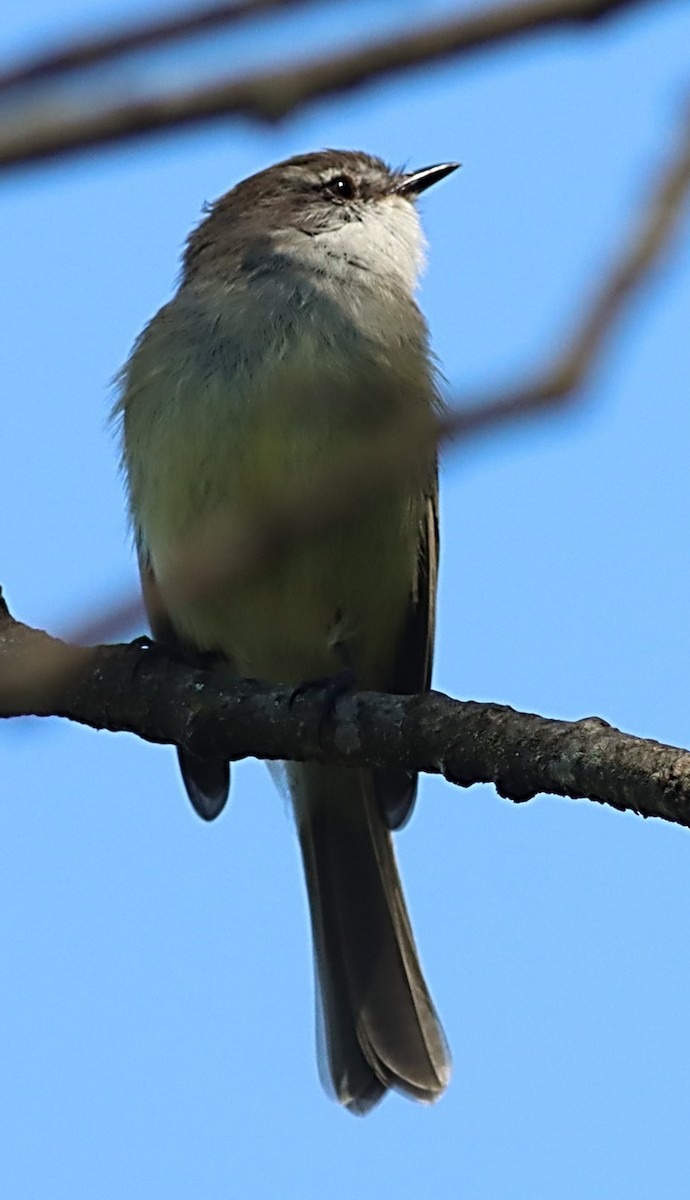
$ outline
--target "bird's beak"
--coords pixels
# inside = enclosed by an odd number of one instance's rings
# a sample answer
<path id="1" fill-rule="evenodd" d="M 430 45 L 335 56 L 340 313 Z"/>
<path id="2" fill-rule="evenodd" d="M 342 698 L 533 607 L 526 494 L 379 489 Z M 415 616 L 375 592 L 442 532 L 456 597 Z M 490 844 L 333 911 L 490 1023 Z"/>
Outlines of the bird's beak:
<path id="1" fill-rule="evenodd" d="M 450 162 L 427 167 L 403 176 L 392 188 L 392 194 L 414 197 L 444 178 L 457 169 L 462 164 L 455 162 Z"/>

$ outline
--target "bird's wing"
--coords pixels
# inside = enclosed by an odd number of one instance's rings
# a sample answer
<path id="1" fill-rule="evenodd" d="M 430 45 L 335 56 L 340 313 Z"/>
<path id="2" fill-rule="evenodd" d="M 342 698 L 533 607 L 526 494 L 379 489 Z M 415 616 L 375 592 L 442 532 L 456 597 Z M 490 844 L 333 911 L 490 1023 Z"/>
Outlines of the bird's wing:
<path id="1" fill-rule="evenodd" d="M 226 760 L 201 758 L 182 747 L 177 747 L 177 754 L 184 784 L 189 798 L 197 814 L 206 821 L 214 820 L 225 806 L 229 792 L 230 772 L 229 764 Z M 198 651 L 178 637 L 158 587 L 152 565 L 146 554 L 141 549 L 138 556 L 143 598 L 151 629 L 156 641 L 168 650 L 192 661 Z"/>
<path id="2" fill-rule="evenodd" d="M 438 479 L 435 471 L 420 523 L 416 582 L 410 595 L 406 619 L 399 640 L 388 689 L 391 693 L 412 694 L 425 691 L 430 688 L 433 655 L 439 546 L 438 507 Z M 417 773 L 400 768 L 382 768 L 375 771 L 375 790 L 382 815 L 389 828 L 396 829 L 404 825 L 411 815 L 417 792 Z"/>

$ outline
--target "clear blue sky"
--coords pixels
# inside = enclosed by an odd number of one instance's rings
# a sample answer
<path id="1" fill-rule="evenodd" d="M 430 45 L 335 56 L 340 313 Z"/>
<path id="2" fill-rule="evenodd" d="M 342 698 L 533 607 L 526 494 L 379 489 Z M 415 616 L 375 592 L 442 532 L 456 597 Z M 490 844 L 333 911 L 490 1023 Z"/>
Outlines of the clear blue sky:
<path id="1" fill-rule="evenodd" d="M 690 1180 L 690 832 L 550 796 L 516 808 L 485 787 L 461 791 L 429 778 L 398 848 L 423 960 L 453 1048 L 456 1072 L 446 1097 L 430 1111 L 392 1095 L 366 1120 L 355 1120 L 323 1096 L 315 1067 L 311 954 L 302 880 L 291 822 L 261 763 L 240 764 L 229 808 L 216 826 L 203 827 L 182 797 L 171 750 L 59 723 L 34 721 L 0 728 L 0 1194 L 14 1200 L 264 1200 L 276 1197 L 465 1197 L 469 1200 L 686 1200 Z M 235 122 L 1 177 L 2 583 L 16 616 L 57 633 L 135 584 L 114 443 L 106 425 L 110 382 L 142 325 L 172 293 L 181 243 L 205 201 L 278 157 L 325 145 L 360 147 L 415 166 L 458 157 L 464 168 L 423 200 L 431 257 L 420 295 L 452 391 L 505 381 L 547 349 L 626 230 L 651 168 L 663 158 L 689 84 L 690 10 L 683 3 L 657 3 L 594 31 L 553 36 L 368 89 L 270 131 Z M 456 696 L 499 701 L 567 719 L 595 713 L 632 732 L 690 746 L 690 334 L 690 225 L 677 255 L 630 315 L 578 413 L 495 435 L 447 457 L 443 471 L 442 569 L 436 685 Z M 308 13 L 213 47 L 213 70 L 326 38 L 335 44 L 419 7 L 382 2 L 332 6 L 315 31 Z M 7 54 L 50 34 L 140 7 L 92 0 L 5 0 L 2 35 Z M 156 62 L 160 80 L 184 79 L 199 59 L 168 54 Z M 131 92 L 141 78 L 133 65 L 124 79 Z"/>

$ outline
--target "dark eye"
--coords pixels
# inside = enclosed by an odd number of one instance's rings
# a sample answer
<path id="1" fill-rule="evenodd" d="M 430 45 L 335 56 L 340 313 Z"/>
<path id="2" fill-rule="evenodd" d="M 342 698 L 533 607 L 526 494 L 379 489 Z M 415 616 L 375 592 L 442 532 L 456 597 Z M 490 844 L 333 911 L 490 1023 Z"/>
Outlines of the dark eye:
<path id="1" fill-rule="evenodd" d="M 323 190 L 333 196 L 342 200 L 349 200 L 354 198 L 356 194 L 356 188 L 352 179 L 346 175 L 339 175 L 334 177 L 323 185 Z"/>

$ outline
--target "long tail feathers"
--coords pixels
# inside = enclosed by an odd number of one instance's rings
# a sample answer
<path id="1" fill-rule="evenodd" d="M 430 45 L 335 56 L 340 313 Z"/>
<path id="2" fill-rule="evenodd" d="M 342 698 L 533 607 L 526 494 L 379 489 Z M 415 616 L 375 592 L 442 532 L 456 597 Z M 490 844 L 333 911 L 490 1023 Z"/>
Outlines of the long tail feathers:
<path id="1" fill-rule="evenodd" d="M 322 1075 L 326 1066 L 336 1097 L 354 1113 L 366 1113 L 391 1087 L 421 1101 L 432 1102 L 442 1094 L 450 1076 L 450 1058 L 445 1038 L 421 972 L 389 834 L 380 815 L 370 772 L 295 763 L 288 771 L 304 860 L 313 929 L 315 958 L 322 1023 Z"/>

